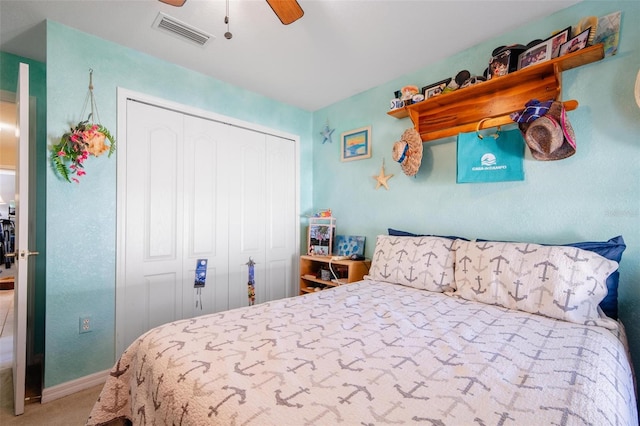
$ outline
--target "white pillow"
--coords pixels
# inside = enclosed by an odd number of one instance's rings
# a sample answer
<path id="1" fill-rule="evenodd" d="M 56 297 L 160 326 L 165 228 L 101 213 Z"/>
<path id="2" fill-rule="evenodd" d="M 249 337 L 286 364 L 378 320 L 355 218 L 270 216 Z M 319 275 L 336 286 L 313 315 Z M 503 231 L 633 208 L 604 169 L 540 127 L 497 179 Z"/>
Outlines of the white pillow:
<path id="1" fill-rule="evenodd" d="M 408 237 L 400 236 L 378 235 L 369 274 L 365 278 L 408 286 L 429 291 L 440 292 L 452 290 L 454 275 L 453 265 L 454 261 L 453 245 L 455 241 L 447 238 L 426 236 Z"/>
<path id="2" fill-rule="evenodd" d="M 479 242 L 456 240 L 454 246 L 456 251 L 455 276 L 456 295 L 468 300 L 473 300 L 542 315 L 575 323 L 599 325 L 609 328 L 616 328 L 615 322 L 600 312 L 598 305 L 607 294 L 606 278 L 618 267 L 617 262 L 609 260 L 593 252 L 569 246 L 545 246 L 534 244 L 498 242 Z"/>

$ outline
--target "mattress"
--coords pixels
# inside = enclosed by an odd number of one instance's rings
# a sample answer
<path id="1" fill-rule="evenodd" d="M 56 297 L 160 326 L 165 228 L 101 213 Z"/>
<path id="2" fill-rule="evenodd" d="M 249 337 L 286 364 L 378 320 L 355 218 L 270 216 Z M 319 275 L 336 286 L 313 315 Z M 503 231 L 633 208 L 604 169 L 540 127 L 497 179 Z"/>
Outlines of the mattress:
<path id="1" fill-rule="evenodd" d="M 136 425 L 159 424 L 333 425 L 422 424 L 445 425 L 499 424 L 528 425 L 638 425 L 634 382 L 622 324 L 612 329 L 573 323 L 406 286 L 370 280 L 365 280 L 325 291 L 170 323 L 150 330 L 134 342 L 115 364 L 86 424 L 97 425 L 127 419 Z"/>

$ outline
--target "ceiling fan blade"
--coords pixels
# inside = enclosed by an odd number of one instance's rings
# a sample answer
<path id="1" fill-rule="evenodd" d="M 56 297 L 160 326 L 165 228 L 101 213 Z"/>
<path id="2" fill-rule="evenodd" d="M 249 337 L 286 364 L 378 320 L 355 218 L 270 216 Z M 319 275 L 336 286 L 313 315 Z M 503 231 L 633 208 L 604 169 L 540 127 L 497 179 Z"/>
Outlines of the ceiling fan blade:
<path id="1" fill-rule="evenodd" d="M 296 0 L 266 0 L 267 2 L 284 25 L 288 25 L 292 23 L 301 18 L 304 14 L 304 12 Z"/>
<path id="2" fill-rule="evenodd" d="M 172 6 L 180 7 L 184 5 L 186 1 L 187 0 L 158 0 L 164 3 L 168 4 Z"/>

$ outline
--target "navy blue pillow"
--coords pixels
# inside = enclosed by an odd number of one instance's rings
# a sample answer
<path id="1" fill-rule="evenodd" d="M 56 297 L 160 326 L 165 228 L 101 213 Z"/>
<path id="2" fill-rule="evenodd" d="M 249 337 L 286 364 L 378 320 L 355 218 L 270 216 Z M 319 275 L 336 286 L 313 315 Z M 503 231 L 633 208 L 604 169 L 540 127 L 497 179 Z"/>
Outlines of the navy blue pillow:
<path id="1" fill-rule="evenodd" d="M 461 237 L 455 236 L 444 236 L 429 234 L 416 234 L 404 231 L 398 230 L 392 228 L 388 228 L 388 235 L 393 236 L 407 236 L 411 237 L 422 236 L 428 236 L 444 238 L 453 239 L 451 240 L 459 239 L 467 241 L 469 241 L 469 239 Z"/>
<path id="2" fill-rule="evenodd" d="M 388 228 L 388 235 L 393 236 L 408 236 L 412 237 L 419 236 L 424 236 L 404 231 L 398 230 L 396 230 L 392 228 Z"/>
<path id="3" fill-rule="evenodd" d="M 570 246 L 594 252 L 608 259 L 620 263 L 622 255 L 626 247 L 622 236 L 617 236 L 605 242 L 581 242 L 566 244 L 562 246 Z M 607 295 L 601 302 L 599 306 L 608 317 L 617 320 L 618 318 L 618 299 L 619 271 L 616 269 L 608 278 L 606 282 L 608 291 Z M 388 234 L 394 236 L 426 236 L 426 234 L 417 234 L 388 228 Z M 443 238 L 458 239 L 469 241 L 465 238 L 452 236 L 448 236 Z M 489 241 L 479 239 L 476 241 Z"/>

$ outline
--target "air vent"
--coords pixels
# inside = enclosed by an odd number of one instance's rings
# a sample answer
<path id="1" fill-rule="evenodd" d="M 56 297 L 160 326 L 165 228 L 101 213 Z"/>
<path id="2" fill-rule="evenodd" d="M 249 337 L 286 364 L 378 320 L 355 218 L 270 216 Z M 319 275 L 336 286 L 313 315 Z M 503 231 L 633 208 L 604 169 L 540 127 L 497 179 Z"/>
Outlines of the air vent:
<path id="1" fill-rule="evenodd" d="M 204 46 L 209 40 L 215 39 L 214 36 L 203 31 L 190 26 L 170 16 L 160 12 L 154 22 L 152 26 L 153 27 L 172 34 L 184 40 L 191 42 L 200 46 Z"/>

